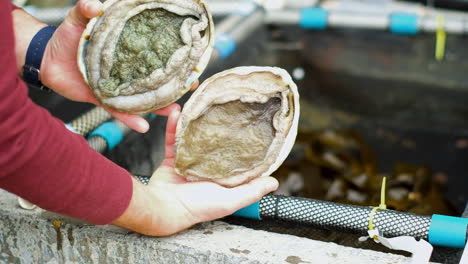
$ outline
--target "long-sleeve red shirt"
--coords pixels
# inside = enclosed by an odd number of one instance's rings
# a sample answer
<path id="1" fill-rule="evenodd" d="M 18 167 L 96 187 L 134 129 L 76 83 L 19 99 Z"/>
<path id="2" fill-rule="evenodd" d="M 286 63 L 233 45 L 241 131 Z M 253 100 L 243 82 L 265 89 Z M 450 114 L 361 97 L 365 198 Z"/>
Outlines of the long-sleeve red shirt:
<path id="1" fill-rule="evenodd" d="M 17 75 L 13 29 L 10 4 L 9 0 L 0 0 L 0 188 L 16 194 L 47 210 L 78 218 L 97 224 L 108 224 L 121 215 L 129 204 L 132 194 L 132 182 L 129 173 L 89 147 L 83 137 L 67 130 L 61 121 L 51 116 L 49 112 L 33 103 L 29 98 L 27 87 Z"/>

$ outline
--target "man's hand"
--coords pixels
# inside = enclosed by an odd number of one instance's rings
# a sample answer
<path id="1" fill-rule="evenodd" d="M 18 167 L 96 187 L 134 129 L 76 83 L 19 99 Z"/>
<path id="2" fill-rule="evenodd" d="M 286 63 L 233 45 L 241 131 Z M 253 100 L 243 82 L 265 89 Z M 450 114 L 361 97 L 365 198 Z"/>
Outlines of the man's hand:
<path id="1" fill-rule="evenodd" d="M 71 100 L 92 103 L 97 105 L 101 105 L 92 93 L 82 77 L 77 64 L 77 51 L 80 38 L 89 20 L 101 14 L 103 8 L 103 4 L 97 0 L 79 0 L 77 4 L 72 8 L 62 24 L 58 28 L 48 43 L 44 55 L 41 65 L 40 78 L 43 84 L 65 97 Z M 21 9 L 17 9 L 12 12 L 14 21 L 17 64 L 19 73 L 21 74 L 21 67 L 24 65 L 26 52 L 30 42 L 34 35 L 42 28 L 47 25 L 31 16 Z M 149 129 L 148 121 L 137 115 L 117 112 L 116 110 L 105 108 L 108 112 L 134 130 L 144 133 Z M 191 90 L 197 89 L 198 82 L 195 82 Z"/>
<path id="2" fill-rule="evenodd" d="M 271 177 L 258 178 L 238 187 L 227 188 L 211 182 L 189 182 L 184 178 L 176 174 L 174 168 L 174 162 L 175 156 L 174 149 L 176 125 L 180 114 L 180 107 L 176 104 L 155 113 L 161 115 L 169 115 L 166 133 L 165 158 L 160 167 L 155 171 L 149 184 L 145 186 L 134 179 L 134 190 L 132 199 L 129 206 L 122 216 L 116 220 L 114 224 L 146 235 L 157 236 L 164 236 L 173 234 L 183 230 L 197 223 L 217 219 L 231 214 L 237 210 L 255 202 L 265 195 L 277 189 L 278 185 L 277 180 Z"/>
<path id="3" fill-rule="evenodd" d="M 41 66 L 41 79 L 43 84 L 65 97 L 71 100 L 92 103 L 97 105 L 101 105 L 94 96 L 82 77 L 77 65 L 77 51 L 81 35 L 90 19 L 99 15 L 102 11 L 102 4 L 97 0 L 80 0 L 75 7 L 72 8 L 62 24 L 58 28 L 53 36 L 47 45 Z M 149 128 L 148 122 L 141 117 L 137 115 L 122 113 L 106 108 L 108 112 L 131 128 L 142 133 L 146 132 Z"/>

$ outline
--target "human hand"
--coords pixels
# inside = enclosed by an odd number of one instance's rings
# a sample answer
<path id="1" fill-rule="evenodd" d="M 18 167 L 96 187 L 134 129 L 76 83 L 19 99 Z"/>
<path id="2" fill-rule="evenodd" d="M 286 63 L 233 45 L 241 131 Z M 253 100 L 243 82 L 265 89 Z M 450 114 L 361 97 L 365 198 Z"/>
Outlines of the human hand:
<path id="1" fill-rule="evenodd" d="M 103 4 L 96 0 L 80 0 L 70 11 L 63 23 L 59 26 L 47 45 L 42 62 L 40 76 L 42 83 L 56 92 L 71 100 L 83 102 L 87 102 L 102 106 L 102 104 L 95 97 L 82 77 L 77 64 L 77 51 L 81 35 L 90 19 L 99 15 L 103 9 Z M 123 113 L 117 111 L 103 106 L 108 112 L 131 128 L 139 132 L 144 133 L 149 129 L 149 124 L 145 119 L 138 115 Z M 198 85 L 198 81 L 192 87 L 194 90 Z"/>
<path id="2" fill-rule="evenodd" d="M 148 185 L 146 186 L 135 180 L 133 197 L 129 207 L 120 218 L 116 220 L 114 224 L 149 236 L 165 236 L 173 234 L 188 228 L 197 223 L 208 221 L 223 217 L 231 214 L 237 210 L 255 202 L 265 195 L 277 189 L 278 185 L 277 180 L 271 177 L 258 178 L 240 186 L 232 188 L 227 188 L 211 182 L 189 182 L 175 172 L 174 167 L 175 154 L 174 149 L 176 127 L 180 112 L 178 105 L 155 113 L 162 115 L 169 115 L 166 132 L 165 158 L 161 165 L 154 173 Z"/>

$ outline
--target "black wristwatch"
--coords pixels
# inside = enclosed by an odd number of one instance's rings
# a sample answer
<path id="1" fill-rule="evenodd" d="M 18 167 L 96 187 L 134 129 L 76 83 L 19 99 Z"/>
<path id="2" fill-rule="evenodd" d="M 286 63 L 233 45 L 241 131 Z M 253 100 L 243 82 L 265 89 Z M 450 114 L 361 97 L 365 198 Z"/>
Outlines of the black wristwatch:
<path id="1" fill-rule="evenodd" d="M 26 54 L 25 63 L 23 67 L 23 80 L 28 84 L 33 87 L 38 88 L 45 91 L 49 91 L 51 90 L 43 85 L 40 79 L 40 68 L 45 49 L 48 42 L 54 33 L 57 28 L 52 26 L 47 26 L 38 31 L 31 41 Z"/>

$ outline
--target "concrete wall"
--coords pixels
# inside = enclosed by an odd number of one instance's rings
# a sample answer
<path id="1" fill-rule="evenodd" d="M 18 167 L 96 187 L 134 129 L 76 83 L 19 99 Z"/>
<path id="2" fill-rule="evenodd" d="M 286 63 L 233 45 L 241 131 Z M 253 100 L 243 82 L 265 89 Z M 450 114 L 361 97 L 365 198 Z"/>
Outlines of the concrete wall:
<path id="1" fill-rule="evenodd" d="M 340 245 L 291 236 L 254 230 L 217 221 L 201 224 L 174 236 L 162 238 L 147 237 L 112 226 L 92 226 L 72 219 L 58 220 L 59 216 L 37 209 L 29 212 L 18 207 L 15 196 L 0 189 L 0 263 L 237 263 L 288 263 L 292 264 L 305 263 L 357 263 L 361 264 L 392 263 L 409 263 L 409 259 L 403 256 L 340 246 Z"/>

